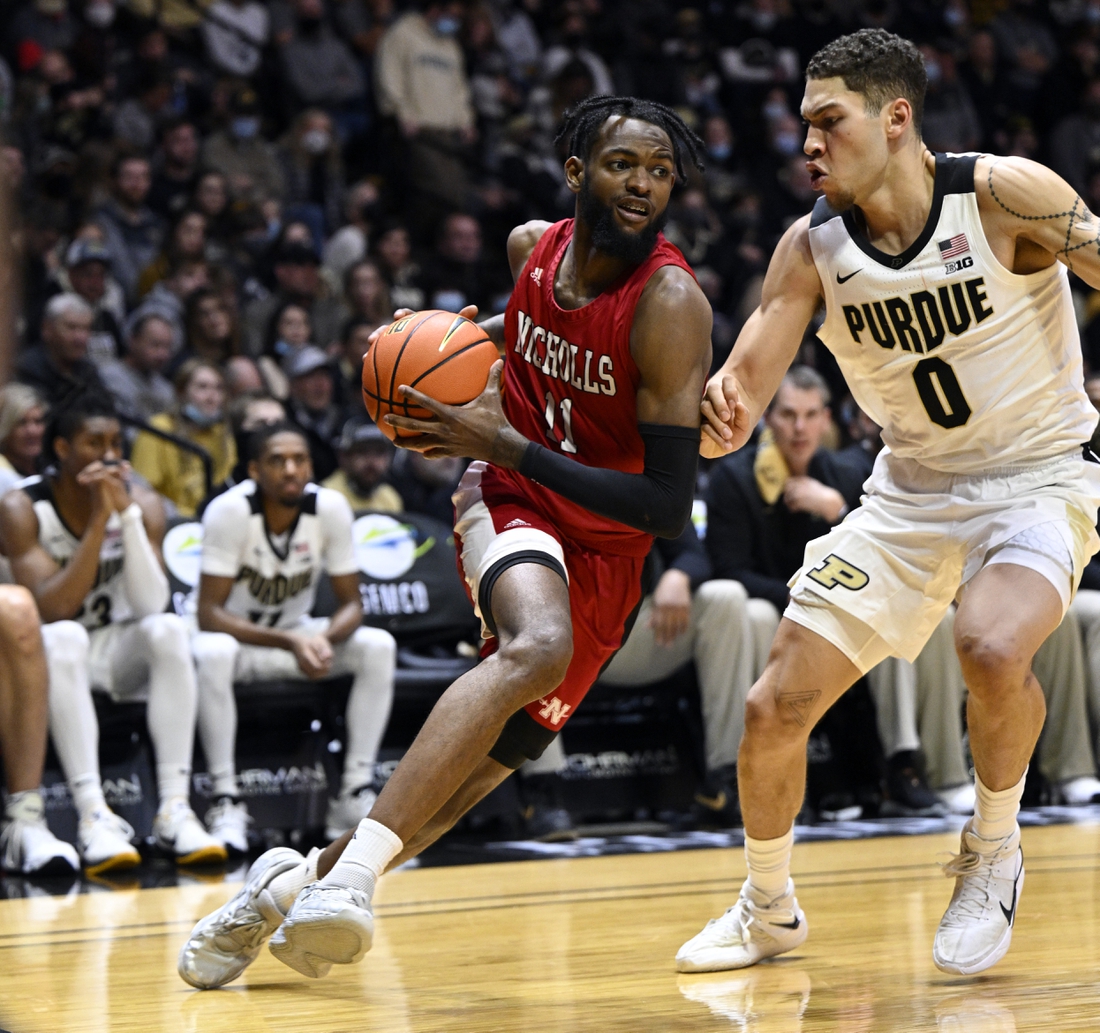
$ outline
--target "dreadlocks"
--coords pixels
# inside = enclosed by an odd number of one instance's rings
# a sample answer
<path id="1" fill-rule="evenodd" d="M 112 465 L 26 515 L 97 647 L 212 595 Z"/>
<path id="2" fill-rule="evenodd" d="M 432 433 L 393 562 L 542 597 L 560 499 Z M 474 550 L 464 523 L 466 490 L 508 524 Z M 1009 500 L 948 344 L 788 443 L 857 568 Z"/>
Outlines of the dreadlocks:
<path id="1" fill-rule="evenodd" d="M 657 126 L 666 132 L 672 143 L 676 175 L 681 182 L 686 178 L 683 156 L 685 152 L 692 165 L 701 172 L 705 169 L 700 157 L 705 149 L 705 144 L 673 109 L 657 102 L 633 97 L 603 95 L 586 98 L 565 113 L 561 127 L 554 141 L 556 145 L 566 142 L 570 154 L 587 160 L 604 124 L 609 117 L 619 116 L 641 120 Z"/>

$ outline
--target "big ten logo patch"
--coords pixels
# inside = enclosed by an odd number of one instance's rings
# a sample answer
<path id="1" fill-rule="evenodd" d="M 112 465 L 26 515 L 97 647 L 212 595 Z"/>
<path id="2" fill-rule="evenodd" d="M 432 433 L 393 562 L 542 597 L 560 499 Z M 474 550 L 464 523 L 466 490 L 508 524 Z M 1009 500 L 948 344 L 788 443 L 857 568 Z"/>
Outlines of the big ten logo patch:
<path id="1" fill-rule="evenodd" d="M 834 554 L 829 554 L 820 566 L 809 571 L 809 577 L 827 589 L 832 589 L 838 585 L 850 591 L 857 591 L 862 589 L 869 583 L 869 575 L 845 560 Z"/>

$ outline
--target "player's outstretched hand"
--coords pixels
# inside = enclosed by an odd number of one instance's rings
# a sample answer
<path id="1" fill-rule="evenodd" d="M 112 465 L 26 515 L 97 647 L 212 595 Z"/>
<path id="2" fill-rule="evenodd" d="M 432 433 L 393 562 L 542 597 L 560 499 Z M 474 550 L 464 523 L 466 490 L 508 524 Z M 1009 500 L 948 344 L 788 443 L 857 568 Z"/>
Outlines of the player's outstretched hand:
<path id="1" fill-rule="evenodd" d="M 707 383 L 701 407 L 702 420 L 700 454 L 705 458 L 716 458 L 740 448 L 749 440 L 753 428 L 748 409 L 741 398 L 739 386 L 735 377 L 730 374 L 718 374 Z"/>
<path id="2" fill-rule="evenodd" d="M 517 469 L 529 442 L 509 424 L 501 405 L 501 381 L 504 365 L 503 360 L 497 360 L 491 367 L 485 389 L 476 399 L 462 406 L 449 406 L 405 385 L 399 388 L 400 393 L 410 402 L 431 412 L 435 419 L 422 420 L 390 414 L 384 417 L 385 421 L 398 429 L 415 433 L 417 437 L 396 439 L 397 444 L 420 452 L 430 458 L 456 456 L 486 461 L 511 469 Z"/>

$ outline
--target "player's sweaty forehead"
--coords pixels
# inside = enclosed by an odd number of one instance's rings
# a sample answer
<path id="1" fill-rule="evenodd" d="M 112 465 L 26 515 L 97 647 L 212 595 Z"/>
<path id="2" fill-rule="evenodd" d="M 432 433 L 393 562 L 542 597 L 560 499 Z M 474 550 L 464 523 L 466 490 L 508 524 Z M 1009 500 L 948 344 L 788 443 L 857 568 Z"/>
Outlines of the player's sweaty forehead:
<path id="1" fill-rule="evenodd" d="M 592 157 L 604 157 L 610 152 L 620 151 L 624 154 L 642 156 L 649 160 L 662 158 L 670 162 L 674 161 L 674 150 L 672 141 L 666 131 L 657 125 L 640 119 L 614 114 L 606 120 L 592 150 Z"/>

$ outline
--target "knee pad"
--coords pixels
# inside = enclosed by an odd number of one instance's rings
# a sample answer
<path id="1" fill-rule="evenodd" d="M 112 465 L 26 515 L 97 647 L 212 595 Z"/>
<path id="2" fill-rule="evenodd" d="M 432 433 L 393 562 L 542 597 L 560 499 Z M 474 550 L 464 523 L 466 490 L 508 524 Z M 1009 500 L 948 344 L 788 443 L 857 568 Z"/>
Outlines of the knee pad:
<path id="1" fill-rule="evenodd" d="M 559 733 L 550 729 L 536 721 L 525 709 L 520 709 L 508 720 L 488 756 L 499 763 L 514 770 L 519 768 L 528 760 L 537 760 Z"/>

